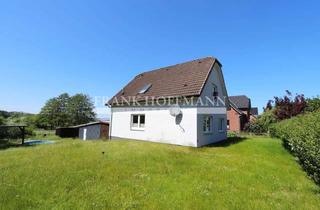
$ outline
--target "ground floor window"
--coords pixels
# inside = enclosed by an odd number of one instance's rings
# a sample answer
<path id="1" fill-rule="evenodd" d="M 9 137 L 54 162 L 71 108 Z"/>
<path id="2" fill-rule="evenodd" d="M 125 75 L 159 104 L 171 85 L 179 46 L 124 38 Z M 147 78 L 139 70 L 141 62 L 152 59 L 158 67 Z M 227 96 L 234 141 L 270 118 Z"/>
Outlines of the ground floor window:
<path id="1" fill-rule="evenodd" d="M 206 133 L 211 133 L 212 131 L 212 124 L 213 120 L 212 116 L 204 116 L 203 125 L 203 132 Z"/>
<path id="2" fill-rule="evenodd" d="M 218 131 L 224 131 L 225 118 L 224 120 L 224 118 L 220 118 L 219 121 L 218 127 Z"/>
<path id="3" fill-rule="evenodd" d="M 231 121 L 227 120 L 227 128 L 229 131 L 230 127 L 230 122 Z"/>
<path id="4" fill-rule="evenodd" d="M 134 114 L 136 115 L 132 115 L 131 118 L 131 128 L 136 129 L 143 129 L 145 126 L 145 115 L 143 114 Z"/>

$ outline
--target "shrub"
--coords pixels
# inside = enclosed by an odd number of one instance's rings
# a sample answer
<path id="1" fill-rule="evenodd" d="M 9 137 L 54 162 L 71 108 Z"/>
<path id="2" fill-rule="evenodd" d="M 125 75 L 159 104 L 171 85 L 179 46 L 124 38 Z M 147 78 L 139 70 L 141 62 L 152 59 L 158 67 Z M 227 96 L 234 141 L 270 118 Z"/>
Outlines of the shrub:
<path id="1" fill-rule="evenodd" d="M 234 138 L 239 136 L 239 134 L 235 132 L 231 131 L 228 131 L 227 133 L 227 137 L 230 138 Z"/>
<path id="2" fill-rule="evenodd" d="M 306 171 L 310 177 L 312 177 L 317 184 L 320 184 L 320 120 L 320 111 L 310 113 L 279 122 L 270 127 L 270 135 L 282 139 L 285 147 L 295 155 L 299 160 L 302 166 Z"/>
<path id="3" fill-rule="evenodd" d="M 317 96 L 319 97 L 307 99 L 307 104 L 306 111 L 310 112 L 314 112 L 315 111 L 320 110 L 320 96 Z"/>
<path id="4" fill-rule="evenodd" d="M 5 123 L 5 118 L 1 116 L 0 117 L 0 125 L 4 125 Z"/>
<path id="5" fill-rule="evenodd" d="M 261 135 L 265 133 L 266 133 L 266 131 L 263 127 L 258 121 L 253 121 L 255 122 L 250 122 L 245 125 L 244 129 L 246 132 L 253 133 L 257 135 Z"/>
<path id="6" fill-rule="evenodd" d="M 0 128 L 0 139 L 18 139 L 22 137 L 21 134 L 21 130 L 17 127 L 14 127 L 10 128 Z M 26 138 L 35 135 L 34 130 L 32 127 L 26 127 L 25 130 L 25 136 Z"/>
<path id="7" fill-rule="evenodd" d="M 273 100 L 269 100 L 265 109 L 266 110 L 272 110 L 277 120 L 281 120 L 288 119 L 294 116 L 296 116 L 304 112 L 305 108 L 307 107 L 307 103 L 305 98 L 303 94 L 297 94 L 293 97 L 292 93 L 290 91 L 286 90 L 286 95 L 282 96 L 284 97 L 279 97 L 275 96 Z"/>
<path id="8" fill-rule="evenodd" d="M 245 131 L 259 135 L 266 133 L 269 131 L 269 127 L 274 123 L 277 122 L 276 116 L 274 114 L 272 110 L 266 110 L 263 114 L 259 116 L 257 120 L 254 121 L 247 124 L 246 125 L 244 129 L 245 129 Z"/>

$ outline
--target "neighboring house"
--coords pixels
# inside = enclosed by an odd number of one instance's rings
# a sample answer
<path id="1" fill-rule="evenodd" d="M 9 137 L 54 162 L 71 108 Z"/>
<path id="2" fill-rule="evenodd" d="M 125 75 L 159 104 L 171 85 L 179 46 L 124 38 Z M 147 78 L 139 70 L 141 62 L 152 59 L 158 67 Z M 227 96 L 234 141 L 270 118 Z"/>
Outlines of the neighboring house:
<path id="1" fill-rule="evenodd" d="M 189 146 L 198 147 L 227 139 L 227 118 L 226 111 L 229 106 L 228 98 L 220 62 L 216 59 L 212 57 L 203 58 L 191 61 L 142 73 L 138 75 L 114 96 L 107 104 L 111 109 L 111 117 L 110 130 L 109 134 L 111 139 L 120 138 L 141 140 Z M 214 101 L 214 105 L 209 103 L 209 106 L 199 103 L 192 103 L 195 102 L 209 100 Z M 170 99 L 176 103 L 170 103 Z"/>
<path id="2" fill-rule="evenodd" d="M 254 107 L 253 109 L 251 106 L 251 99 L 244 95 L 240 95 L 238 96 L 229 96 L 230 106 L 231 108 L 227 113 L 228 118 L 227 123 L 228 130 L 233 131 L 242 131 L 244 128 L 245 124 L 251 121 L 256 119 L 258 115 L 258 108 Z"/>
<path id="3" fill-rule="evenodd" d="M 258 115 L 258 108 L 256 107 L 252 108 L 251 107 L 250 114 L 250 121 L 253 121 L 257 119 Z"/>

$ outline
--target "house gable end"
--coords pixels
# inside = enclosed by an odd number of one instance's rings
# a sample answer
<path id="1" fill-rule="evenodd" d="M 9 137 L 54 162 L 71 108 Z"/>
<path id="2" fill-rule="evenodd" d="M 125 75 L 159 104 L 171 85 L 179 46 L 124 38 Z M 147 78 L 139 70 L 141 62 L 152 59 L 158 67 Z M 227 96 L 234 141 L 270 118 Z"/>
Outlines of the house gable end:
<path id="1" fill-rule="evenodd" d="M 228 96 L 224 80 L 221 68 L 221 64 L 219 62 L 215 62 L 212 66 L 210 72 L 209 72 L 206 80 L 201 91 L 200 96 L 204 101 L 205 97 L 213 98 L 213 90 L 214 86 L 216 86 L 218 94 L 218 97 L 224 101 L 225 102 L 225 106 L 229 109 L 230 105 L 229 103 Z"/>

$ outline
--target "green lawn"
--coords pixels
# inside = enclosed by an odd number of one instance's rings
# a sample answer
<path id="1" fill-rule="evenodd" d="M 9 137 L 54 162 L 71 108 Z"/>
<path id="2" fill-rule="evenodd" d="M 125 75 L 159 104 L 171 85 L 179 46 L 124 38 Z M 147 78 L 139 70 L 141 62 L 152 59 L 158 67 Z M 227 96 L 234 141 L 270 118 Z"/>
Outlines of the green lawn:
<path id="1" fill-rule="evenodd" d="M 193 148 L 153 143 L 134 141 L 90 141 L 69 140 L 59 141 L 53 145 L 43 145 L 28 147 L 12 148 L 0 150 L 0 209 L 129 209 L 135 208 L 158 209 L 295 209 L 320 209 L 320 188 L 309 179 L 292 156 L 282 147 L 280 140 L 258 137 L 248 137 L 248 139 L 232 144 L 225 144 L 213 147 Z"/>

